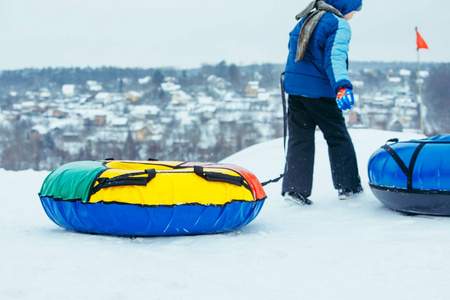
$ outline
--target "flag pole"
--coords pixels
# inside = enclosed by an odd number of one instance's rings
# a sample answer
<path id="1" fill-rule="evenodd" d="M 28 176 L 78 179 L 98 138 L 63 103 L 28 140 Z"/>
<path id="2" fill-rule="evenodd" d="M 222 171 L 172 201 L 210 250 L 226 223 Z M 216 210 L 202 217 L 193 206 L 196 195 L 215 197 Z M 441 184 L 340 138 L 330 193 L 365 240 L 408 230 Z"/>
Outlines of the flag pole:
<path id="1" fill-rule="evenodd" d="M 417 47 L 417 52 L 418 70 L 418 76 L 419 94 L 419 110 L 420 118 L 421 132 L 424 136 L 424 129 L 423 110 L 422 91 L 422 81 L 420 71 L 421 73 L 420 64 L 420 60 L 419 47 Z M 417 32 L 417 28 L 416 26 L 416 30 Z"/>
<path id="2" fill-rule="evenodd" d="M 423 110 L 422 91 L 422 81 L 420 73 L 420 60 L 419 49 L 417 49 L 418 65 L 418 75 L 419 93 L 419 103 L 420 109 L 419 107 L 420 112 L 420 116 L 421 132 L 424 136 L 424 129 Z"/>

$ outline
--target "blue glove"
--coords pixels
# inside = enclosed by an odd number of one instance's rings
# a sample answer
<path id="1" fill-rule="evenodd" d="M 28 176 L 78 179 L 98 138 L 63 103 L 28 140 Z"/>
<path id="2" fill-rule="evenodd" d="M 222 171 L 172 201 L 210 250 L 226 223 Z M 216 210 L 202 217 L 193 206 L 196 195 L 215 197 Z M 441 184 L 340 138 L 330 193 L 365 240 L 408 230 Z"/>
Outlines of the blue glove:
<path id="1" fill-rule="evenodd" d="M 351 89 L 341 88 L 340 88 L 337 94 L 336 101 L 338 108 L 342 110 L 351 109 L 351 105 L 355 104 L 354 103 L 354 97 L 353 93 Z"/>

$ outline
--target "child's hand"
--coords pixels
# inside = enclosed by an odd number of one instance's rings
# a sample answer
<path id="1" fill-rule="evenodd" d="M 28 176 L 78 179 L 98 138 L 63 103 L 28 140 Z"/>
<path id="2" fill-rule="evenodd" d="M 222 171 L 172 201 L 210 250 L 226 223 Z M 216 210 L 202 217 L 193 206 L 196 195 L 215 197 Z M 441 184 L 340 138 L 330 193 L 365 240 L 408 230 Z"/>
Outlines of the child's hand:
<path id="1" fill-rule="evenodd" d="M 336 101 L 338 107 L 342 110 L 351 109 L 351 105 L 355 104 L 354 103 L 354 97 L 353 93 L 351 89 L 341 88 L 340 88 L 337 94 Z"/>

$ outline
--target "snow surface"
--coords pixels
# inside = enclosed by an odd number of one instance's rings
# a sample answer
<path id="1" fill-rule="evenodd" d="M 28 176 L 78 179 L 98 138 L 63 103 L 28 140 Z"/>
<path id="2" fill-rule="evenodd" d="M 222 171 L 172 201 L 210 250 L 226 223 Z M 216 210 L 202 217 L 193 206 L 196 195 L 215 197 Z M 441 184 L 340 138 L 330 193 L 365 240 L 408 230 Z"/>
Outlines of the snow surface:
<path id="1" fill-rule="evenodd" d="M 367 162 L 371 154 L 389 138 L 397 137 L 405 141 L 419 135 L 370 130 L 352 130 L 351 134 L 355 143 L 365 194 L 355 200 L 339 201 L 332 186 L 326 144 L 320 132 L 316 133 L 317 147 L 312 206 L 304 207 L 286 204 L 280 196 L 280 182 L 266 187 L 268 197 L 260 214 L 252 223 L 241 229 L 225 234 L 197 236 L 133 238 L 82 234 L 66 230 L 52 223 L 44 213 L 37 194 L 44 179 L 48 172 L 23 171 L 19 172 L 0 171 L 0 181 L 3 187 L 0 205 L 0 235 L 2 239 L 0 250 L 0 299 L 347 299 L 448 299 L 450 292 L 450 217 L 406 216 L 388 209 L 375 199 L 368 186 Z M 224 162 L 240 165 L 253 172 L 262 181 L 274 178 L 283 171 L 284 157 L 282 138 L 251 147 L 228 158 Z"/>

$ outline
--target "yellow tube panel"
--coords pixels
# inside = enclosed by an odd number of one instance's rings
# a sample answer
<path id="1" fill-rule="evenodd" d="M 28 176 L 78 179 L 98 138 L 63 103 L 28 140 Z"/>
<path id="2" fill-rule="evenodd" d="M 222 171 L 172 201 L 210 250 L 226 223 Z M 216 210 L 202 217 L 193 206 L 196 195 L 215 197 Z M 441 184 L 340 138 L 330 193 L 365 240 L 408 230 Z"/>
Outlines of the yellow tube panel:
<path id="1" fill-rule="evenodd" d="M 188 204 L 215 205 L 224 205 L 233 201 L 254 201 L 253 193 L 245 187 L 222 182 L 214 182 L 206 180 L 193 173 L 192 168 L 187 169 L 164 171 L 157 171 L 156 175 L 146 186 L 130 185 L 103 188 L 90 197 L 89 202 L 94 203 L 102 202 L 109 203 L 121 203 L 142 205 L 159 206 L 183 205 Z M 134 173 L 126 170 L 108 169 L 99 178 L 112 178 L 124 174 Z M 219 172 L 230 175 L 237 175 L 233 170 L 208 168 L 207 172 Z M 144 177 L 147 175 L 137 175 Z"/>

